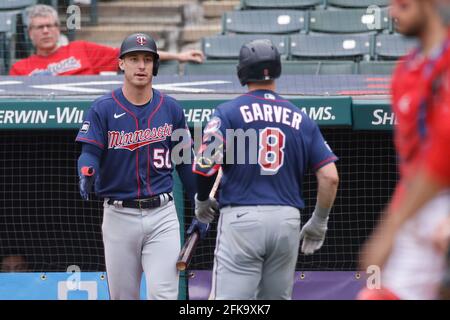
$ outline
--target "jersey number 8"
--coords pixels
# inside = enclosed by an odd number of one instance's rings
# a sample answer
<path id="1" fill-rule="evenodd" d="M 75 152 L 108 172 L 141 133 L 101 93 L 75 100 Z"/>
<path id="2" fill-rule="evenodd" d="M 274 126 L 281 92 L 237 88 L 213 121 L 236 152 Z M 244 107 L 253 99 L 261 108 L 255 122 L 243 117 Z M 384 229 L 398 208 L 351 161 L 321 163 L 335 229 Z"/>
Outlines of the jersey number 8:
<path id="1" fill-rule="evenodd" d="M 266 128 L 260 132 L 259 137 L 259 149 L 258 162 L 263 171 L 268 171 L 272 173 L 276 173 L 283 166 L 284 160 L 284 151 L 286 139 L 285 138 L 285 134 L 278 128 Z"/>

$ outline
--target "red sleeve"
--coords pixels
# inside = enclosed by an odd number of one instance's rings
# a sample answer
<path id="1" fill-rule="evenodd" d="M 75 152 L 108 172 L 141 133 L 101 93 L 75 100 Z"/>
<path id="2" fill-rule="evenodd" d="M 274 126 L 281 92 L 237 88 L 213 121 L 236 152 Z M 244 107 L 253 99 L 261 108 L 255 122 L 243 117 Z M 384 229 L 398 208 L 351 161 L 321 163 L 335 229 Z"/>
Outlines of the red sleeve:
<path id="1" fill-rule="evenodd" d="M 428 172 L 435 178 L 446 186 L 450 185 L 450 115 L 450 90 L 449 85 L 443 84 L 443 92 L 438 96 L 440 101 L 434 107 L 436 112 L 433 116 L 431 125 L 428 127 L 430 128 L 428 145 L 424 154 L 425 160 L 425 165 Z M 450 76 L 443 80 L 450 84 Z"/>
<path id="2" fill-rule="evenodd" d="M 19 68 L 18 67 L 20 63 L 21 65 L 21 61 L 18 61 L 12 66 L 9 72 L 9 75 L 14 76 L 20 76 L 27 75 L 29 74 L 25 72 Z"/>
<path id="3" fill-rule="evenodd" d="M 392 101 L 395 102 L 398 100 L 399 90 L 399 86 L 401 86 L 403 82 L 401 79 L 402 79 L 403 71 L 402 63 L 404 63 L 404 61 L 398 61 L 396 65 L 392 74 L 391 79 L 391 89 L 390 87 L 391 93 Z M 394 102 L 392 108 L 394 112 L 395 110 L 395 104 Z"/>
<path id="4" fill-rule="evenodd" d="M 432 137 L 430 137 L 429 147 L 425 156 L 425 165 L 428 172 L 437 180 L 446 186 L 450 186 L 450 165 L 449 161 L 450 157 L 450 110 L 446 116 L 442 118 L 439 125 L 434 128 Z M 442 124 L 446 121 L 446 125 Z"/>
<path id="5" fill-rule="evenodd" d="M 98 74 L 103 71 L 118 71 L 118 64 L 119 48 L 114 48 L 89 42 L 84 42 L 85 49 L 94 70 L 94 74 Z"/>

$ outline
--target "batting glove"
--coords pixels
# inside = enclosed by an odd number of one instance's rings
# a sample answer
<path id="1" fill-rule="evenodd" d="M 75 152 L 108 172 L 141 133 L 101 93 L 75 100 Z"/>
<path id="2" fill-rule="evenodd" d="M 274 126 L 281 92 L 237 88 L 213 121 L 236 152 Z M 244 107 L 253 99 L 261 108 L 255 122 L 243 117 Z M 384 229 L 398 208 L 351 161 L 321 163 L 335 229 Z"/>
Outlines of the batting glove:
<path id="1" fill-rule="evenodd" d="M 95 179 L 95 175 L 94 177 L 95 172 L 94 168 L 85 166 L 81 168 L 81 173 L 79 177 L 79 184 L 80 194 L 83 200 L 89 200 L 89 193 L 93 192 L 92 191 L 92 189 Z"/>
<path id="2" fill-rule="evenodd" d="M 313 214 L 313 215 L 305 225 L 300 233 L 300 241 L 303 240 L 302 246 L 300 251 L 306 255 L 314 254 L 313 253 L 321 248 L 323 244 L 327 230 L 327 226 L 328 218 L 324 219 L 320 219 Z"/>
<path id="3" fill-rule="evenodd" d="M 194 232 L 198 232 L 201 240 L 205 238 L 207 233 L 209 230 L 209 224 L 206 224 L 199 221 L 198 220 L 197 218 L 193 218 L 193 219 L 186 233 L 189 235 L 193 233 Z"/>
<path id="4" fill-rule="evenodd" d="M 197 195 L 195 195 L 195 215 L 198 220 L 203 223 L 207 224 L 211 223 L 214 219 L 216 213 L 218 213 L 219 207 L 218 203 L 215 199 L 211 197 L 207 200 L 203 201 L 201 201 L 197 199 Z"/>

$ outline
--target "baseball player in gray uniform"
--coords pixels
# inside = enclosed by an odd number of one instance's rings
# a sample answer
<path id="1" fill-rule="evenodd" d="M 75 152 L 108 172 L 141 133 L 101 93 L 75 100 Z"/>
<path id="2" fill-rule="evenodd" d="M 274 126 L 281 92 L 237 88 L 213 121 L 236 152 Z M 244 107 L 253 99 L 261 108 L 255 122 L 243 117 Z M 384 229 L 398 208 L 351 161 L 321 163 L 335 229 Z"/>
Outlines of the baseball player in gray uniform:
<path id="1" fill-rule="evenodd" d="M 80 191 L 82 198 L 87 200 L 94 183 L 96 194 L 104 199 L 104 212 L 102 228 L 108 284 L 111 299 L 139 299 L 142 273 L 145 272 L 148 299 L 178 299 L 178 274 L 176 263 L 180 250 L 180 227 L 172 196 L 173 181 L 172 174 L 175 166 L 170 155 L 175 143 L 171 139 L 174 130 L 184 130 L 189 140 L 187 151 L 192 154 L 190 148 L 191 142 L 183 110 L 177 101 L 152 88 L 152 78 L 158 73 L 159 57 L 154 40 L 148 34 L 132 34 L 123 41 L 120 51 L 119 66 L 124 72 L 124 82 L 123 86 L 97 99 L 92 105 L 75 140 L 82 143 L 82 152 L 78 161 L 80 181 Z M 177 170 L 186 190 L 193 196 L 196 188 L 190 163 L 176 165 Z M 194 219 L 188 233 L 198 229 L 201 239 L 205 234 L 209 225 L 200 223 Z"/>
<path id="2" fill-rule="evenodd" d="M 219 197 L 221 207 L 215 253 L 212 288 L 210 298 L 221 299 L 291 299 L 299 245 L 302 239 L 302 253 L 311 254 L 320 249 L 324 241 L 327 228 L 328 217 L 336 195 L 338 183 L 338 173 L 334 163 L 337 159 L 323 138 L 317 125 L 295 106 L 275 92 L 275 79 L 281 75 L 280 56 L 275 46 L 268 40 L 257 40 L 242 46 L 239 57 L 238 76 L 242 85 L 248 85 L 248 92 L 217 107 L 213 117 L 204 129 L 204 143 L 196 158 L 194 170 L 198 175 L 198 190 L 195 213 L 199 221 L 210 223 L 216 214 L 217 202 L 208 196 L 217 171 L 222 166 L 223 174 Z M 313 215 L 300 232 L 300 212 L 304 207 L 302 196 L 302 180 L 307 169 L 314 170 L 318 183 L 317 203 Z M 239 146 L 229 133 L 237 129 L 258 137 L 254 144 L 248 141 Z M 241 150 L 245 150 L 246 155 L 244 163 L 238 161 L 242 158 Z M 207 149 L 214 145 L 219 146 L 214 150 Z M 219 163 L 219 159 L 226 159 L 224 164 Z M 252 158 L 258 161 L 251 163 Z M 231 151 L 235 155 L 229 157 Z"/>

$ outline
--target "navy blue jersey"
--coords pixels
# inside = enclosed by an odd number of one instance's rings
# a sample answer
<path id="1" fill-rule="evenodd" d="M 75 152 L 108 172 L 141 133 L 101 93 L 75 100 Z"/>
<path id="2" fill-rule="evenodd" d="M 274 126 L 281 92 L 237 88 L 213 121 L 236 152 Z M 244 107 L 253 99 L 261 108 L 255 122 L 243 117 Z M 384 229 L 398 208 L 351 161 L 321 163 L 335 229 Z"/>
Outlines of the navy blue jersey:
<path id="1" fill-rule="evenodd" d="M 205 128 L 202 149 L 197 155 L 193 169 L 195 173 L 206 176 L 210 176 L 216 173 L 222 160 L 223 174 L 219 196 L 221 206 L 234 205 L 238 206 L 249 205 L 286 205 L 304 209 L 304 202 L 302 198 L 302 188 L 303 176 L 309 169 L 316 170 L 338 159 L 324 140 L 317 124 L 295 106 L 272 91 L 264 90 L 256 90 L 238 97 L 217 107 L 212 118 Z M 215 152 L 205 157 L 207 146 L 222 140 L 223 152 Z M 248 138 L 244 139 L 244 143 L 239 143 L 236 138 L 230 139 L 230 133 L 237 132 L 229 129 L 242 129 Z M 251 143 L 251 137 L 256 138 L 257 143 Z M 234 151 L 230 158 L 230 151 Z"/>
<path id="2" fill-rule="evenodd" d="M 99 175 L 96 181 L 95 189 L 98 196 L 121 200 L 145 198 L 164 192 L 171 192 L 173 185 L 172 176 L 173 166 L 171 160 L 171 153 L 172 147 L 171 136 L 173 131 L 179 129 L 188 130 L 182 108 L 177 101 L 153 89 L 153 98 L 149 103 L 143 106 L 135 106 L 124 97 L 121 87 L 95 100 L 87 113 L 82 126 L 76 138 L 77 142 L 88 143 L 103 149 Z"/>

